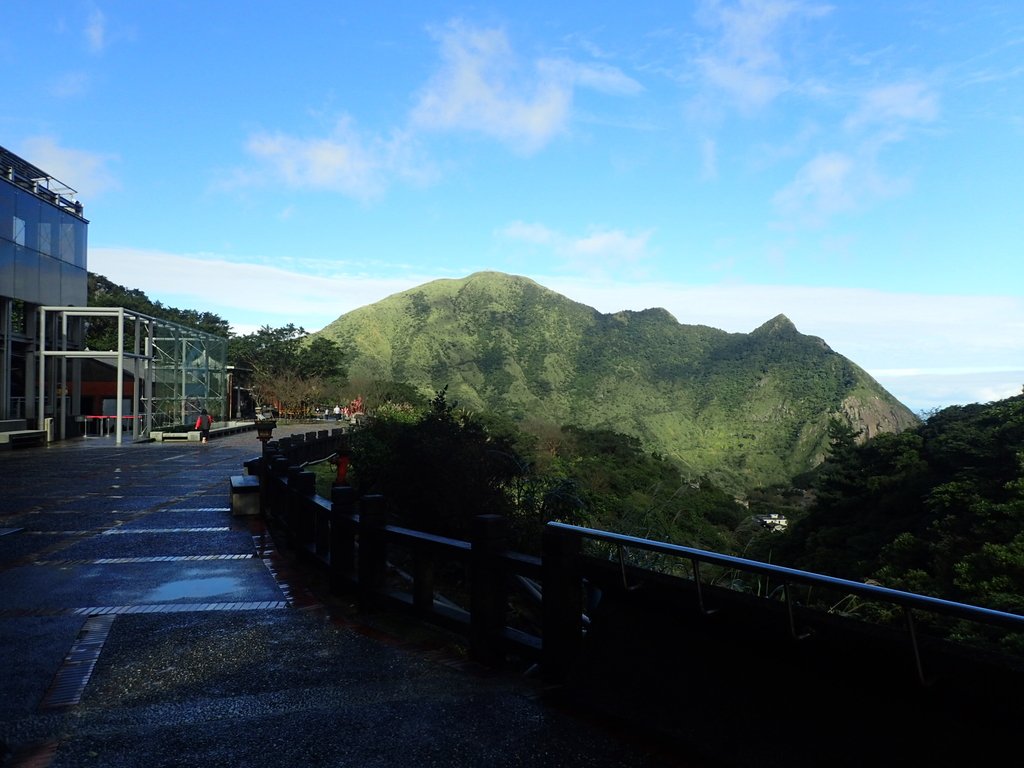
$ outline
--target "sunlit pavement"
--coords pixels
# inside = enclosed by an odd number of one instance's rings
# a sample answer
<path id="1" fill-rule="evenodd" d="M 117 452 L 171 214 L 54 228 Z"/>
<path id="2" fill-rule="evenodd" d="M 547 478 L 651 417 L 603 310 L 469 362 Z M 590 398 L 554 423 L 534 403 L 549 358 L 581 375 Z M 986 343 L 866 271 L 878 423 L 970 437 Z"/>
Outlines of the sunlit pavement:
<path id="1" fill-rule="evenodd" d="M 229 480 L 260 448 L 252 432 L 196 443 L 113 443 L 112 438 L 94 438 L 0 453 L 0 750 L 5 766 L 334 766 L 636 766 L 693 764 L 660 751 L 654 754 L 624 734 L 545 704 L 538 682 L 515 674 L 485 673 L 430 642 L 406 642 L 341 617 L 302 583 L 255 519 L 231 516 Z"/>

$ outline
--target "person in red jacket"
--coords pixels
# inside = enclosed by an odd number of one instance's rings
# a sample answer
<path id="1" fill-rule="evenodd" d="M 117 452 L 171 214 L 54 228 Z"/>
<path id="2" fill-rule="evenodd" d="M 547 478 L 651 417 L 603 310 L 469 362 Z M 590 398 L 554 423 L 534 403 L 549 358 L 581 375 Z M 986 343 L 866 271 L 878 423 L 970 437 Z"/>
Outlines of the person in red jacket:
<path id="1" fill-rule="evenodd" d="M 203 408 L 195 424 L 195 429 L 200 430 L 201 443 L 207 443 L 208 441 L 211 426 L 214 420 L 205 408 Z"/>

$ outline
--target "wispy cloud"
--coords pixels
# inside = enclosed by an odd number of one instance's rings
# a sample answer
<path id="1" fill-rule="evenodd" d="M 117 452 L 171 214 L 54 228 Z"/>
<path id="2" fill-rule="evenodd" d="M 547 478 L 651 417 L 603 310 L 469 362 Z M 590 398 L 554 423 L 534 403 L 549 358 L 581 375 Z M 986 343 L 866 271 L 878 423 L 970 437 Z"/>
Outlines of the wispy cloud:
<path id="1" fill-rule="evenodd" d="M 698 20 L 715 33 L 707 49 L 695 58 L 695 64 L 705 86 L 724 95 L 734 105 L 746 112 L 764 107 L 793 86 L 787 63 L 780 50 L 781 39 L 788 26 L 797 21 L 824 16 L 831 10 L 828 6 L 788 0 L 741 0 L 737 2 L 723 2 L 719 0 L 705 0 L 698 13 Z"/>
<path id="2" fill-rule="evenodd" d="M 787 217 L 799 217 L 804 221 L 819 222 L 836 214 L 852 210 L 860 199 L 857 193 L 860 184 L 854 160 L 850 155 L 840 152 L 826 152 L 816 156 L 802 166 L 792 181 L 774 195 L 773 201 L 778 210 Z"/>
<path id="3" fill-rule="evenodd" d="M 582 274 L 593 276 L 620 274 L 624 268 L 638 268 L 649 255 L 649 242 L 654 230 L 631 234 L 619 229 L 596 228 L 590 233 L 580 236 L 570 236 L 551 229 L 541 224 L 515 221 L 500 229 L 497 234 L 506 239 L 544 248 L 560 261 L 561 267 Z"/>
<path id="4" fill-rule="evenodd" d="M 701 166 L 701 179 L 706 181 L 713 180 L 718 178 L 718 153 L 717 142 L 711 138 L 706 138 L 700 142 Z"/>
<path id="5" fill-rule="evenodd" d="M 58 98 L 69 98 L 81 96 L 87 92 L 90 80 L 89 74 L 81 71 L 72 71 L 64 73 L 52 81 L 49 89 L 51 94 Z"/>
<path id="6" fill-rule="evenodd" d="M 250 185 L 270 181 L 295 189 L 335 191 L 357 199 L 368 200 L 381 195 L 395 178 L 423 181 L 432 174 L 428 164 L 419 162 L 412 138 L 406 133 L 396 132 L 386 137 L 361 134 L 350 118 L 346 116 L 337 120 L 331 132 L 325 136 L 299 137 L 279 131 L 254 133 L 246 140 L 245 151 L 260 164 L 257 168 L 237 171 L 233 183 Z"/>
<path id="7" fill-rule="evenodd" d="M 63 183 L 72 184 L 85 201 L 95 198 L 107 191 L 120 188 L 120 183 L 111 167 L 119 160 L 116 155 L 92 152 L 61 146 L 56 138 L 44 135 L 28 138 L 22 142 L 21 153 L 28 157 L 33 158 L 32 162 Z"/>
<path id="8" fill-rule="evenodd" d="M 842 149 L 822 150 L 803 164 L 789 183 L 775 193 L 773 201 L 777 211 L 787 222 L 819 226 L 835 215 L 868 208 L 881 200 L 906 193 L 912 187 L 908 179 L 890 175 L 883 169 L 882 152 L 885 147 L 905 139 L 910 126 L 933 122 L 939 115 L 938 95 L 922 82 L 901 82 L 875 86 L 862 93 L 855 108 L 844 120 L 845 140 Z"/>
<path id="9" fill-rule="evenodd" d="M 91 53 L 100 53 L 106 48 L 107 40 L 106 20 L 102 11 L 94 7 L 90 11 L 84 30 L 84 34 L 87 48 Z"/>
<path id="10" fill-rule="evenodd" d="M 858 108 L 845 120 L 845 127 L 849 130 L 860 130 L 874 126 L 887 126 L 930 122 L 936 119 L 939 113 L 938 96 L 929 86 L 921 82 L 902 82 L 882 85 L 870 89 L 862 95 Z"/>
<path id="11" fill-rule="evenodd" d="M 616 95 L 633 95 L 643 90 L 640 84 L 617 69 L 606 64 L 548 58 L 522 63 L 502 30 L 475 27 L 457 20 L 431 31 L 439 45 L 440 65 L 416 96 L 415 105 L 404 118 L 405 126 L 386 132 L 361 131 L 349 115 L 341 115 L 327 132 L 303 136 L 279 130 L 258 131 L 249 136 L 243 149 L 258 165 L 234 170 L 219 185 L 225 187 L 250 187 L 272 181 L 294 189 L 328 190 L 363 200 L 378 198 L 396 179 L 421 184 L 435 181 L 438 170 L 421 149 L 420 136 L 426 132 L 447 131 L 481 133 L 527 154 L 539 149 L 567 128 L 574 89 L 586 88 Z"/>
<path id="12" fill-rule="evenodd" d="M 500 29 L 475 27 L 460 20 L 454 20 L 431 31 L 440 47 L 441 65 L 420 92 L 411 117 L 412 124 L 418 129 L 478 133 L 497 140 L 524 154 L 535 153 L 567 129 L 571 117 L 574 88 L 583 87 L 613 94 L 635 94 L 642 90 L 641 85 L 617 69 L 605 64 L 586 64 L 563 59 L 542 59 L 524 62 L 513 49 L 504 31 Z"/>
<path id="13" fill-rule="evenodd" d="M 264 325 L 279 326 L 292 323 L 316 331 L 346 312 L 418 284 L 416 278 L 388 279 L 354 276 L 335 266 L 322 263 L 315 269 L 288 270 L 275 266 L 242 262 L 216 254 L 186 254 L 130 248 L 90 248 L 88 269 L 117 283 L 139 289 L 171 306 L 198 308 L 215 313 L 228 320 L 240 334 Z M 231 274 L 232 291 L 224 291 L 222 281 L 205 278 L 216 274 Z"/>

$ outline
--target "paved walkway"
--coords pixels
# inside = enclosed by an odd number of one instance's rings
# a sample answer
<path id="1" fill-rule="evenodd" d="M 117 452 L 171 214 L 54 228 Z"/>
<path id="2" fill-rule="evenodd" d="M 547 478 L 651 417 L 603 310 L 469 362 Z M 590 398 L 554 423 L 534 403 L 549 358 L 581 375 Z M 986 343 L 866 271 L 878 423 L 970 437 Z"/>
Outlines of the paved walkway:
<path id="1" fill-rule="evenodd" d="M 59 768 L 141 766 L 361 766 L 692 766 L 663 749 L 656 751 L 609 725 L 582 719 L 547 702 L 537 681 L 512 674 L 492 674 L 466 663 L 427 635 L 408 643 L 318 601 L 315 590 L 288 575 L 289 565 L 252 519 L 231 517 L 228 478 L 260 450 L 253 434 L 240 434 L 208 443 L 113 444 L 112 439 L 95 438 L 0 453 L 0 764 L 6 768 Z"/>

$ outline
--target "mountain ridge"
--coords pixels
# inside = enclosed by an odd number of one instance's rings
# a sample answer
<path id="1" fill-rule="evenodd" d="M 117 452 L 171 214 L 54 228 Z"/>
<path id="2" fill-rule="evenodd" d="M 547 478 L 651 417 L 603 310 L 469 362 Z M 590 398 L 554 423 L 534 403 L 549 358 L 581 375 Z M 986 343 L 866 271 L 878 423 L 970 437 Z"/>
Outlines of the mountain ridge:
<path id="1" fill-rule="evenodd" d="M 406 382 L 427 396 L 447 386 L 450 398 L 468 409 L 501 411 L 518 420 L 611 429 L 638 437 L 645 446 L 677 462 L 693 475 L 708 475 L 732 490 L 783 481 L 819 463 L 826 453 L 828 419 L 842 417 L 866 435 L 901 430 L 918 422 L 914 415 L 853 362 L 833 351 L 821 338 L 802 334 L 784 314 L 777 315 L 749 333 L 731 333 L 705 325 L 682 325 L 665 309 L 656 307 L 605 314 L 523 277 L 493 271 L 429 282 L 344 314 L 317 333 L 338 342 L 345 352 L 350 378 L 356 381 Z"/>

